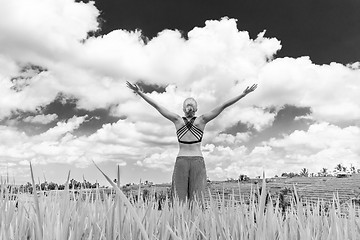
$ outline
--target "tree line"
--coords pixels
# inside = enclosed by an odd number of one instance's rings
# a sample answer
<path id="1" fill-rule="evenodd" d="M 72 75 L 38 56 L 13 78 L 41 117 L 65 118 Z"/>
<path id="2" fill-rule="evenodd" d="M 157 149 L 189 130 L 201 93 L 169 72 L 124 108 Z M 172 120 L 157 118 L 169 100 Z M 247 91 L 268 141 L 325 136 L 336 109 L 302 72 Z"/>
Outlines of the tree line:
<path id="1" fill-rule="evenodd" d="M 326 168 L 322 168 L 318 173 L 309 173 L 309 170 L 306 168 L 302 168 L 299 173 L 289 172 L 285 172 L 281 174 L 281 177 L 313 177 L 317 176 L 322 177 L 330 176 L 334 175 Z M 339 163 L 334 168 L 333 173 L 335 172 L 336 173 L 342 172 L 348 174 L 353 174 L 360 173 L 360 169 L 356 169 L 354 166 L 350 166 L 350 168 L 348 168 L 345 166 Z"/>
<path id="2" fill-rule="evenodd" d="M 89 189 L 100 188 L 100 184 L 98 182 L 92 183 L 88 181 L 85 180 L 85 179 L 81 182 L 74 179 L 69 180 L 69 189 Z M 44 182 L 35 184 L 36 190 L 39 191 L 64 190 L 65 188 L 65 184 L 59 184 L 52 182 L 48 182 L 45 180 Z M 27 184 L 16 185 L 18 186 L 12 185 L 8 185 L 12 190 L 13 193 L 24 192 L 28 193 L 32 193 L 33 191 L 33 184 L 29 182 L 25 183 Z"/>

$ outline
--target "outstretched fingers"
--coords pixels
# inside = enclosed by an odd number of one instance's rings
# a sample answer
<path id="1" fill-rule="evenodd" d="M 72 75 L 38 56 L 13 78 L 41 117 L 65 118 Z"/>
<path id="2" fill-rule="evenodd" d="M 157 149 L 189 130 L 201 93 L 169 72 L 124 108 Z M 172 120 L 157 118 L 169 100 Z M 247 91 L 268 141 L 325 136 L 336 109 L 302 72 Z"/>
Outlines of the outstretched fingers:
<path id="1" fill-rule="evenodd" d="M 131 85 L 132 86 L 130 82 L 126 81 L 126 86 L 131 89 Z"/>
<path id="2" fill-rule="evenodd" d="M 257 88 L 257 84 L 253 84 L 250 88 L 248 85 L 244 91 L 245 94 L 247 94 L 253 91 Z"/>
<path id="3" fill-rule="evenodd" d="M 126 83 L 127 87 L 135 92 L 138 92 L 139 89 L 136 84 L 133 84 L 128 81 L 126 81 Z"/>
<path id="4" fill-rule="evenodd" d="M 133 90 L 134 90 L 134 86 L 128 81 L 126 81 L 126 83 L 127 87 Z"/>
<path id="5" fill-rule="evenodd" d="M 250 89 L 252 91 L 253 91 L 257 88 L 257 84 L 253 84 Z"/>

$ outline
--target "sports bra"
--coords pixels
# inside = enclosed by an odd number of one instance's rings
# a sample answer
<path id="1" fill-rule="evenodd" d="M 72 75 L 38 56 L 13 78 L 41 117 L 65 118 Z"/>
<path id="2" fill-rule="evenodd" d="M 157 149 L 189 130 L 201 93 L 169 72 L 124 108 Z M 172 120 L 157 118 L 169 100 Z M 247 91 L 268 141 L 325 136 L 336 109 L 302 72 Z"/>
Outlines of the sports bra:
<path id="1" fill-rule="evenodd" d="M 187 118 L 183 117 L 183 118 L 185 125 L 178 129 L 176 133 L 177 133 L 178 140 L 180 143 L 187 144 L 191 144 L 198 143 L 202 141 L 203 131 L 194 125 L 193 124 L 196 118 L 196 117 L 191 118 L 193 119 L 187 120 Z M 195 141 L 182 141 L 181 139 L 189 130 L 196 139 Z"/>

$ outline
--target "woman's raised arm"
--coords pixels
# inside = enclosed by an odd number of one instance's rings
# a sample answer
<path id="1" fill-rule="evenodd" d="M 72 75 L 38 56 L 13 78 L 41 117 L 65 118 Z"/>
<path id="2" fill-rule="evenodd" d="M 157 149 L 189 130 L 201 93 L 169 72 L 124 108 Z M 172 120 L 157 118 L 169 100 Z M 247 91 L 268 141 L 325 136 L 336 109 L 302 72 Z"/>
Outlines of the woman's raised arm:
<path id="1" fill-rule="evenodd" d="M 206 123 L 212 120 L 218 116 L 224 109 L 232 105 L 248 94 L 252 92 L 257 88 L 257 84 L 253 84 L 250 88 L 249 85 L 241 94 L 227 101 L 218 107 L 207 113 L 202 115 L 202 120 L 205 124 Z"/>
<path id="2" fill-rule="evenodd" d="M 157 103 L 152 99 L 140 90 L 138 86 L 127 81 L 126 83 L 128 88 L 132 90 L 141 97 L 148 103 L 152 106 L 163 116 L 173 122 L 177 121 L 178 120 L 182 118 L 179 115 L 172 112 Z"/>

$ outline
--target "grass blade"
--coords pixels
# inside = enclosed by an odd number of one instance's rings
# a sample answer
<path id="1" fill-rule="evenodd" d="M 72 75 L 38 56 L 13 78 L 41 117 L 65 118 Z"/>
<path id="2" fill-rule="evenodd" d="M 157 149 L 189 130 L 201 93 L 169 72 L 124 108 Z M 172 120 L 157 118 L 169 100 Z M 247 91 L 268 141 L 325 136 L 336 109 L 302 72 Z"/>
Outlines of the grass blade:
<path id="1" fill-rule="evenodd" d="M 124 194 L 116 184 L 99 168 L 94 161 L 93 162 L 96 167 L 103 175 L 106 179 L 112 186 L 120 197 L 126 206 L 127 206 L 130 211 L 132 215 L 132 216 L 138 225 L 139 228 L 144 238 L 144 239 L 148 240 L 149 239 L 146 231 L 139 217 L 134 208 L 130 202 Z"/>
<path id="2" fill-rule="evenodd" d="M 36 189 L 36 185 L 35 184 L 33 170 L 31 162 L 30 163 L 30 168 L 32 181 L 33 187 L 33 192 L 35 207 L 37 219 L 38 226 L 37 227 L 38 234 L 41 240 L 42 238 L 43 240 L 43 226 L 41 217 L 40 212 L 39 202 Z"/>

